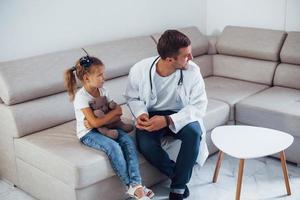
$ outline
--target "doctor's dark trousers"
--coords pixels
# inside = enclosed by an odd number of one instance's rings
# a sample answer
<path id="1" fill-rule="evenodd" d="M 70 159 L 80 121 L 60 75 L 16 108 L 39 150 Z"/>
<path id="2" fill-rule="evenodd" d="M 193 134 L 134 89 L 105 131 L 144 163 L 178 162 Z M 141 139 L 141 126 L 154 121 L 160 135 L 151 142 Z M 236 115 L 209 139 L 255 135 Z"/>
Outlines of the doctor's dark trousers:
<path id="1" fill-rule="evenodd" d="M 184 193 L 185 188 L 191 177 L 193 168 L 195 164 L 199 151 L 200 142 L 202 137 L 202 131 L 199 123 L 197 122 L 192 122 L 183 127 L 177 134 L 174 133 L 167 127 L 157 131 L 151 132 L 146 131 L 137 129 L 136 131 L 137 145 L 138 149 L 150 163 L 171 179 L 171 191 L 177 193 Z M 170 159 L 167 153 L 161 146 L 161 139 L 167 135 L 171 136 L 182 141 L 181 146 L 176 162 Z M 149 117 L 156 115 L 169 115 L 175 113 L 172 111 L 156 111 L 154 112 L 149 112 Z"/>

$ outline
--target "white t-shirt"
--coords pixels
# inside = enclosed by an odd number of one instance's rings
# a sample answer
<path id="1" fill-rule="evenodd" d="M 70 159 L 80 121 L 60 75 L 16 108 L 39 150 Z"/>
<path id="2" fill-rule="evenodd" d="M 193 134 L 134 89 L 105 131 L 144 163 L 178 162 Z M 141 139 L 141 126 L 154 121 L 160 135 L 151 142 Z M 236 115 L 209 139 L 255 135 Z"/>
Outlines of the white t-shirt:
<path id="1" fill-rule="evenodd" d="M 85 117 L 81 109 L 90 107 L 89 103 L 95 99 L 92 95 L 88 93 L 84 87 L 82 87 L 82 88 L 78 90 L 75 96 L 74 103 L 73 101 L 74 107 L 76 120 L 77 126 L 77 136 L 79 139 L 89 132 L 91 129 L 86 128 L 84 125 L 84 119 Z M 99 92 L 101 96 L 106 96 L 108 100 L 109 102 L 110 100 L 108 92 L 103 88 L 99 88 Z"/>
<path id="2" fill-rule="evenodd" d="M 151 108 L 150 107 L 149 111 L 163 111 L 170 110 L 178 112 L 179 110 L 183 108 L 183 105 L 181 100 L 178 94 L 177 89 L 178 85 L 179 77 L 176 76 L 176 73 L 172 73 L 171 75 L 164 77 L 160 76 L 156 71 L 154 77 L 154 82 L 157 94 L 157 101 L 155 105 Z"/>

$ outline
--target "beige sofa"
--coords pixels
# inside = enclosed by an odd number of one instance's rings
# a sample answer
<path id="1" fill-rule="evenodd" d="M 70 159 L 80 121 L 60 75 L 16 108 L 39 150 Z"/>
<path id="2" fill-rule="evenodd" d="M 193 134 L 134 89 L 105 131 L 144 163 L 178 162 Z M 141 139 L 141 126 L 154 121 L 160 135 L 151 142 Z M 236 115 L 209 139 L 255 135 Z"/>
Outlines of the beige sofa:
<path id="1" fill-rule="evenodd" d="M 80 48 L 8 62 L 0 63 L 0 177 L 9 181 L 38 199 L 123 199 L 125 190 L 112 170 L 105 154 L 86 147 L 80 144 L 75 134 L 74 110 L 63 87 L 62 75 L 64 70 L 72 66 L 75 60 L 84 55 Z M 300 157 L 296 155 L 300 150 L 300 112 L 300 33 L 227 26 L 218 39 L 203 36 L 195 26 L 181 29 L 192 41 L 194 60 L 200 67 L 205 80 L 209 103 L 204 121 L 208 134 L 207 140 L 210 154 L 215 153 L 216 149 L 210 139 L 210 133 L 213 128 L 226 124 L 244 124 L 269 127 L 289 132 L 295 136 L 295 142 L 286 152 L 288 160 L 300 164 Z M 134 63 L 144 58 L 156 55 L 156 42 L 161 34 L 154 34 L 150 36 L 144 36 L 102 43 L 84 47 L 90 54 L 101 58 L 106 65 L 106 85 L 112 96 L 118 103 L 123 104 L 124 116 L 128 120 L 132 118 L 126 106 L 123 96 L 129 70 Z M 161 181 L 166 178 L 139 155 L 142 176 L 145 184 L 150 186 Z M 171 157 L 175 159 L 181 142 L 168 139 L 163 142 L 164 147 L 169 153 Z"/>

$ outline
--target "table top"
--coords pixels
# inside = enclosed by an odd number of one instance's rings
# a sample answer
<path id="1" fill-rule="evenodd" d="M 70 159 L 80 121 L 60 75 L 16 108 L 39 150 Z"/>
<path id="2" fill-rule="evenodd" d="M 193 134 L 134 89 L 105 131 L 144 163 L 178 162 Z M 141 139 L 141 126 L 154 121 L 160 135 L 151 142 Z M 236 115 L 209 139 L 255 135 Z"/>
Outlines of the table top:
<path id="1" fill-rule="evenodd" d="M 246 159 L 253 158 L 262 157 L 274 154 L 284 150 L 290 146 L 293 142 L 294 138 L 290 134 L 280 131 L 272 129 L 252 126 L 234 125 L 230 125 L 226 126 L 220 126 L 214 129 L 211 136 L 213 142 L 219 150 L 231 156 L 241 159 Z"/>

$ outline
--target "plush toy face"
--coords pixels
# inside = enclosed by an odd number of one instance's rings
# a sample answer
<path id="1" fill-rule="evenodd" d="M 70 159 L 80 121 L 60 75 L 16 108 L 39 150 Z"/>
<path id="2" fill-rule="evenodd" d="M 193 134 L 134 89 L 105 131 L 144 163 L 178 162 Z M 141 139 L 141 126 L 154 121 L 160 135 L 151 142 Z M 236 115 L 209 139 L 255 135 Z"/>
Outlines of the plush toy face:
<path id="1" fill-rule="evenodd" d="M 107 98 L 104 96 L 99 96 L 101 97 L 97 97 L 94 101 L 90 102 L 90 106 L 92 109 L 93 110 L 100 110 L 104 112 L 106 114 L 109 110 Z"/>

